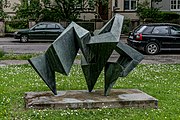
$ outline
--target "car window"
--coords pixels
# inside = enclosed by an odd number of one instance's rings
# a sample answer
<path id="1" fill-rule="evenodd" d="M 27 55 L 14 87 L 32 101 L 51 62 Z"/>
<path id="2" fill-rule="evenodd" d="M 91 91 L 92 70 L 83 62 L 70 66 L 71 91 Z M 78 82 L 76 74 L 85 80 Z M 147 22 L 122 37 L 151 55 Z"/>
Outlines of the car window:
<path id="1" fill-rule="evenodd" d="M 153 30 L 154 26 L 147 26 L 147 27 L 143 32 L 143 34 L 151 34 L 152 30 Z"/>
<path id="2" fill-rule="evenodd" d="M 57 29 L 61 28 L 57 25 L 54 27 Z"/>
<path id="3" fill-rule="evenodd" d="M 176 26 L 172 26 L 170 29 L 171 34 L 174 35 L 180 34 L 180 27 Z"/>
<path id="4" fill-rule="evenodd" d="M 45 29 L 46 28 L 46 24 L 40 24 L 36 26 L 35 27 L 34 29 L 38 30 Z"/>
<path id="5" fill-rule="evenodd" d="M 56 25 L 54 24 L 48 24 L 47 27 L 47 29 L 55 29 L 56 27 Z"/>
<path id="6" fill-rule="evenodd" d="M 170 30 L 172 35 L 176 35 L 178 33 L 176 29 L 172 27 Z"/>
<path id="7" fill-rule="evenodd" d="M 168 26 L 157 26 L 153 29 L 152 34 L 168 34 Z"/>
<path id="8" fill-rule="evenodd" d="M 143 26 L 138 28 L 134 31 L 138 33 L 142 33 L 142 31 L 148 26 Z"/>

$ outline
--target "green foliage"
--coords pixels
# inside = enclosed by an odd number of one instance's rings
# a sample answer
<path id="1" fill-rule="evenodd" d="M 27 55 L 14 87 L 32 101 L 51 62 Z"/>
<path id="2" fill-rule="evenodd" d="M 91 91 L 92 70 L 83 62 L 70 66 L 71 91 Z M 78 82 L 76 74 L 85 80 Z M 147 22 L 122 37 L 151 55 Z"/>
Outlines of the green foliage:
<path id="1" fill-rule="evenodd" d="M 0 19 L 3 19 L 9 17 L 7 15 L 3 10 L 3 0 L 0 0 Z"/>
<path id="2" fill-rule="evenodd" d="M 5 31 L 8 32 L 14 32 L 18 30 L 16 29 L 24 29 L 28 28 L 28 21 L 22 20 L 17 20 L 19 21 L 15 20 L 10 20 L 12 21 L 6 21 L 5 24 Z"/>
<path id="3" fill-rule="evenodd" d="M 0 19 L 3 19 L 7 17 L 7 15 L 4 11 L 0 10 Z"/>
<path id="4" fill-rule="evenodd" d="M 4 56 L 5 54 L 5 53 L 1 48 L 0 50 L 0 58 Z"/>
<path id="5" fill-rule="evenodd" d="M 180 17 L 180 15 L 176 13 L 170 12 L 161 12 L 161 14 L 160 15 L 162 20 L 170 21 L 175 19 L 179 19 Z"/>
<path id="6" fill-rule="evenodd" d="M 137 11 L 136 11 L 138 16 L 139 16 L 141 20 L 144 20 L 148 18 L 153 18 L 154 19 L 158 18 L 159 10 L 158 8 L 152 8 L 149 6 L 149 2 L 146 0 L 146 1 L 142 3 L 138 3 L 137 7 Z"/>
<path id="7" fill-rule="evenodd" d="M 21 20 L 23 21 L 7 21 L 6 23 L 12 27 L 15 28 L 19 29 L 23 29 L 28 28 L 28 21 L 27 21 Z"/>
<path id="8" fill-rule="evenodd" d="M 16 14 L 15 19 L 26 20 L 33 19 L 37 21 L 39 18 L 41 14 L 42 6 L 39 1 L 35 0 L 31 0 L 29 4 L 26 0 L 21 3 L 23 4 L 15 4 L 13 8 L 16 12 Z"/>
<path id="9" fill-rule="evenodd" d="M 59 22 L 61 14 L 57 12 L 55 11 L 57 10 L 43 9 L 41 12 L 41 17 L 40 15 L 39 21 L 50 21 Z"/>
<path id="10" fill-rule="evenodd" d="M 40 54 L 12 54 L 14 53 L 5 54 L 1 49 L 0 52 L 0 60 L 27 60 L 33 57 L 35 57 L 39 55 Z"/>
<path id="11" fill-rule="evenodd" d="M 180 120 L 179 112 L 180 114 L 180 93 L 179 95 L 180 87 L 180 73 L 179 75 L 180 68 L 180 64 L 153 64 L 141 64 L 136 67 L 127 77 L 123 78 L 119 78 L 114 87 L 114 89 L 128 89 L 126 88 L 138 89 L 158 99 L 158 109 L 125 108 L 121 109 L 117 108 L 105 109 L 107 108 L 99 109 L 89 109 L 71 110 L 67 110 L 55 109 L 57 110 L 49 109 L 40 110 L 32 109 L 24 109 L 24 98 L 25 92 L 49 91 L 48 87 L 45 84 L 33 69 L 30 65 L 12 66 L 8 66 L 0 67 L 0 119 L 5 120 L 45 120 L 43 119 L 50 120 L 120 120 L 118 119 L 125 120 L 165 120 L 163 119 L 172 120 Z M 85 80 L 82 73 L 81 67 L 78 65 L 74 65 L 71 70 L 71 74 L 67 77 L 57 73 L 57 90 L 86 90 L 87 88 Z M 102 73 L 94 89 L 103 89 L 103 73 Z"/>
<path id="12" fill-rule="evenodd" d="M 80 13 L 80 12 L 84 6 L 82 3 L 83 3 L 83 0 L 55 0 L 55 5 L 51 6 L 47 7 L 49 6 L 45 6 L 45 7 L 55 11 L 55 12 L 60 14 L 59 17 L 60 20 L 70 21 L 74 20 L 73 21 L 77 19 Z"/>
<path id="13" fill-rule="evenodd" d="M 103 2 L 103 4 L 107 4 L 108 2 L 108 0 L 100 0 L 102 1 L 96 0 L 91 0 L 87 1 L 81 0 L 54 0 L 53 4 L 50 0 L 42 0 L 41 3 L 39 1 L 35 0 L 31 0 L 29 4 L 27 0 L 23 0 L 22 4 L 15 4 L 13 8 L 15 11 L 16 9 L 16 19 L 25 19 L 27 20 L 32 19 L 36 21 L 36 22 L 43 21 L 54 21 L 58 22 L 59 20 L 72 21 L 76 21 L 78 18 L 81 11 L 89 9 L 95 9 L 99 2 Z"/>
<path id="14" fill-rule="evenodd" d="M 132 26 L 131 21 L 130 19 L 125 19 L 123 23 L 122 32 L 122 34 L 127 34 L 132 30 Z"/>
<path id="15" fill-rule="evenodd" d="M 12 33 L 16 31 L 17 30 L 13 28 L 8 25 L 6 25 L 5 28 L 5 32 L 8 33 Z"/>

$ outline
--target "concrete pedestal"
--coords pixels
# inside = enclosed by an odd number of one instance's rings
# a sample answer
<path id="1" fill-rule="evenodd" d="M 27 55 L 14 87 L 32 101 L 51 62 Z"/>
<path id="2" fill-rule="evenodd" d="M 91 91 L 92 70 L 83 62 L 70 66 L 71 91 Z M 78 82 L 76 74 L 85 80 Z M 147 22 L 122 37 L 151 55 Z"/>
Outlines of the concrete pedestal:
<path id="1" fill-rule="evenodd" d="M 151 96 L 139 90 L 135 89 L 114 89 L 110 91 L 110 96 L 104 96 L 103 90 L 96 90 L 90 93 L 88 91 L 84 90 L 76 90 L 60 91 L 59 90 L 58 95 L 53 95 L 52 92 L 29 92 L 25 93 L 25 106 L 26 108 L 43 109 L 49 108 L 56 109 L 80 109 L 84 108 L 86 109 L 105 108 L 124 108 L 128 107 L 145 108 L 157 108 L 158 106 L 158 100 Z"/>

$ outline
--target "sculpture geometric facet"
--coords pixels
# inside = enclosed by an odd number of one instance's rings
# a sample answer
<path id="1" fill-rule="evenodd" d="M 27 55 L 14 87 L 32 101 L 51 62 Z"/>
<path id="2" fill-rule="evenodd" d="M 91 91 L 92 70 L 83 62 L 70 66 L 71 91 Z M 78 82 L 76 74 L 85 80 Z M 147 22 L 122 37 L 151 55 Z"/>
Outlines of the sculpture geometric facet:
<path id="1" fill-rule="evenodd" d="M 105 80 L 105 84 L 104 95 L 109 95 L 110 90 L 113 86 L 118 78 L 119 77 L 123 77 L 127 76 L 130 71 L 134 69 L 143 58 L 143 55 L 127 45 L 119 41 L 124 17 L 122 15 L 116 14 L 103 28 L 94 34 L 94 36 L 91 36 L 90 32 L 73 22 L 66 28 L 63 32 L 51 45 L 45 53 L 41 56 L 35 58 L 31 58 L 29 61 L 32 66 L 51 90 L 55 94 L 57 94 L 55 80 L 55 71 L 65 75 L 68 75 L 72 66 L 76 56 L 80 48 L 82 53 L 81 62 L 81 66 L 85 77 L 89 92 L 93 90 L 95 84 L 101 72 L 104 67 Z M 117 61 L 113 62 L 108 62 L 108 60 L 114 50 L 121 55 L 120 56 Z"/>

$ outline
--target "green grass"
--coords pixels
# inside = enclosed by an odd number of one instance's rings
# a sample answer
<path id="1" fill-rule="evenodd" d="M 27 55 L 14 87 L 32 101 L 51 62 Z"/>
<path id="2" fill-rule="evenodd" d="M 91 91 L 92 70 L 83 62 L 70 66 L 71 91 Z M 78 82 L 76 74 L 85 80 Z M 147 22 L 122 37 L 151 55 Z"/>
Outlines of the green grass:
<path id="1" fill-rule="evenodd" d="M 5 53 L 1 48 L 0 50 L 0 58 L 4 56 L 5 54 Z"/>
<path id="2" fill-rule="evenodd" d="M 16 54 L 12 53 L 4 54 L 6 53 L 2 54 L 4 53 L 0 51 L 0 60 L 26 60 L 39 55 L 40 54 L 34 54 L 36 53 L 30 54 Z"/>
<path id="3" fill-rule="evenodd" d="M 3 50 L 0 49 L 0 60 L 27 60 L 34 57 L 41 55 L 43 53 L 31 53 L 17 54 L 12 53 L 14 52 L 6 54 Z M 80 54 L 79 56 L 78 54 L 76 57 L 77 60 L 80 60 L 81 58 Z"/>
<path id="4" fill-rule="evenodd" d="M 25 92 L 36 91 L 49 91 L 48 87 L 46 86 L 30 65 L 8 66 L 0 67 L 0 120 L 7 120 L 11 119 L 16 120 L 71 120 L 163 120 L 167 119 L 176 120 L 180 119 L 180 64 L 164 65 L 152 65 L 150 64 L 144 65 L 140 64 L 127 77 L 123 78 L 119 78 L 114 88 L 118 89 L 127 88 L 139 89 L 151 95 L 159 100 L 159 109 L 122 108 L 124 109 L 95 109 L 65 110 L 60 109 L 56 110 L 49 109 L 41 110 L 30 109 L 26 110 L 24 107 L 24 101 L 23 97 Z M 57 73 L 57 79 L 56 77 L 57 85 L 57 89 L 60 90 L 83 89 L 87 89 L 87 88 L 82 71 L 79 65 L 74 65 L 69 76 L 67 77 Z M 102 73 L 94 89 L 103 89 L 103 76 Z"/>

